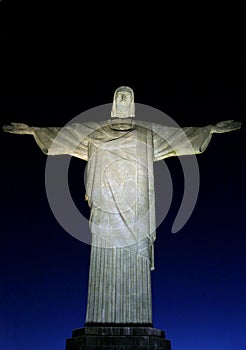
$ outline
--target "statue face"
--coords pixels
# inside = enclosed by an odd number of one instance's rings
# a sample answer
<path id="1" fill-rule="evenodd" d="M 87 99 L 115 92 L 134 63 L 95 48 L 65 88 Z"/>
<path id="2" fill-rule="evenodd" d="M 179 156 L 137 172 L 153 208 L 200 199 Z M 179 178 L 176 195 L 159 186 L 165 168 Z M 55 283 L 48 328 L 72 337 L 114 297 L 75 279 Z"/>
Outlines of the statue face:
<path id="1" fill-rule="evenodd" d="M 116 106 L 119 111 L 126 112 L 129 110 L 132 100 L 132 96 L 130 92 L 128 91 L 118 91 L 116 97 Z"/>
<path id="2" fill-rule="evenodd" d="M 124 86 L 122 86 L 115 90 L 112 107 L 111 116 L 113 118 L 131 118 L 135 116 L 134 94 L 133 90 L 130 87 Z"/>

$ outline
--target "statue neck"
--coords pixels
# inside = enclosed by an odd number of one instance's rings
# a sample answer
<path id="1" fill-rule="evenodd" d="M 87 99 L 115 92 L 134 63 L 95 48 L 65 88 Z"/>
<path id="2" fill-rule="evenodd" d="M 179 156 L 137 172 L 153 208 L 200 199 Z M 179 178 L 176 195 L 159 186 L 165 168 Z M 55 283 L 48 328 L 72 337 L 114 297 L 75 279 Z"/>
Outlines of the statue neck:
<path id="1" fill-rule="evenodd" d="M 133 118 L 111 118 L 110 123 L 110 125 L 109 125 L 111 129 L 119 131 L 126 131 L 133 130 L 135 127 L 135 122 Z"/>

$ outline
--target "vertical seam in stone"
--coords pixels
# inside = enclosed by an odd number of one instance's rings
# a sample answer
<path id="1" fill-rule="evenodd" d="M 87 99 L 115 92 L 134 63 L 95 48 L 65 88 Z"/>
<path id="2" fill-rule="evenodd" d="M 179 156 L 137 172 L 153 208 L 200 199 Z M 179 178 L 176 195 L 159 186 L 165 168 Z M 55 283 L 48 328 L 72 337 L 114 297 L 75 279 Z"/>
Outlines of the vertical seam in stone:
<path id="1" fill-rule="evenodd" d="M 107 307 L 106 292 L 107 294 L 106 286 L 107 288 L 107 253 L 106 242 L 104 239 L 104 243 L 103 252 L 104 252 L 103 263 L 102 286 L 102 311 L 101 322 L 106 322 L 106 315 L 105 315 Z"/>
<path id="2" fill-rule="evenodd" d="M 131 310 L 132 308 L 131 302 L 132 298 L 132 282 L 131 284 L 132 276 L 132 271 L 130 270 L 131 264 L 131 253 L 132 252 L 128 251 L 128 263 L 127 267 L 128 281 L 129 286 L 128 287 L 128 322 L 131 322 L 132 320 Z"/>
<path id="3" fill-rule="evenodd" d="M 112 296 L 112 275 L 113 271 L 110 269 L 112 268 L 111 261 L 112 250 L 111 248 L 107 248 L 107 257 L 108 255 L 107 264 L 107 283 L 106 287 L 107 291 L 107 298 L 106 298 L 108 306 L 106 310 L 107 310 L 105 317 L 106 317 L 107 322 L 113 322 L 112 317 L 112 301 L 113 303 Z"/>
<path id="4" fill-rule="evenodd" d="M 143 317 L 142 310 L 142 291 L 143 293 L 142 288 L 142 280 L 143 279 L 139 278 L 139 297 L 138 301 L 139 315 L 139 321 L 141 321 Z M 138 257 L 138 264 L 139 268 L 138 275 L 139 273 L 141 277 L 142 271 L 142 258 L 141 260 L 139 256 Z"/>
<path id="5" fill-rule="evenodd" d="M 133 322 L 136 322 L 137 318 L 137 286 L 136 279 L 137 281 L 136 274 L 136 261 L 137 255 L 136 257 L 136 252 L 134 252 L 132 253 L 133 269 L 133 277 L 134 275 L 133 282 Z"/>
<path id="6" fill-rule="evenodd" d="M 101 257 L 101 250 L 98 245 L 98 236 L 96 233 L 96 269 L 95 274 L 96 276 L 94 290 L 95 295 L 94 304 L 94 317 L 93 322 L 98 322 L 98 318 L 99 304 L 99 291 L 100 275 L 101 263 L 100 265 Z"/>
<path id="7" fill-rule="evenodd" d="M 118 276 L 118 270 L 121 262 L 120 261 L 118 255 L 118 249 L 120 249 L 116 247 L 115 250 L 116 259 L 115 262 L 115 296 L 116 300 L 115 307 L 115 316 L 116 322 L 119 322 L 119 318 L 118 320 L 119 314 L 119 294 L 121 290 L 121 285 L 119 285 Z M 116 265 L 116 261 L 117 262 L 119 266 Z"/>
<path id="8" fill-rule="evenodd" d="M 87 321 L 92 322 L 93 322 L 95 318 L 95 298 L 96 298 L 95 294 L 96 276 L 96 270 L 97 270 L 96 266 L 96 262 L 97 256 L 95 243 L 95 237 L 93 234 L 92 240 L 93 244 L 91 248 L 93 260 L 92 258 L 92 266 L 90 266 L 91 274 L 90 285 L 89 285 L 91 297 L 90 299 L 90 303 L 88 306 L 88 307 L 90 311 L 90 319 Z"/>
<path id="9" fill-rule="evenodd" d="M 145 290 L 143 280 L 143 278 L 141 278 L 141 284 L 142 292 L 141 301 L 141 305 L 142 313 L 141 322 L 145 322 L 145 310 L 144 306 L 145 302 Z M 141 275 L 144 276 L 144 259 L 141 258 Z"/>
<path id="10" fill-rule="evenodd" d="M 126 322 L 125 319 L 125 309 L 124 305 L 125 291 L 126 282 L 125 269 L 125 257 L 124 252 L 125 254 L 124 248 L 120 248 L 121 258 L 121 272 L 122 278 L 120 278 L 121 286 L 120 301 L 121 299 L 121 311 L 122 319 L 120 319 L 121 324 L 122 323 Z"/>
<path id="11" fill-rule="evenodd" d="M 114 316 L 114 322 L 117 322 L 117 316 L 116 311 L 117 305 L 116 307 L 117 303 L 117 289 L 116 272 L 116 257 L 117 259 L 116 253 L 117 255 L 116 249 L 118 248 L 114 247 L 113 254 L 113 268 L 114 276 L 113 274 L 114 279 L 113 283 L 114 289 L 114 310 L 113 308 Z"/>

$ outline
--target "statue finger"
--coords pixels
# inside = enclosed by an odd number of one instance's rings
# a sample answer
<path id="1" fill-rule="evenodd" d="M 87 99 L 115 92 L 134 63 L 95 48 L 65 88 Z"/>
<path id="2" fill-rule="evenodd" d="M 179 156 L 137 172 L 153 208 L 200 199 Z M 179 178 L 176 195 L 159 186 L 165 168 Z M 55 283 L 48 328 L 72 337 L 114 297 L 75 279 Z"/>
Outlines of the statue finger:
<path id="1" fill-rule="evenodd" d="M 240 129 L 242 125 L 242 123 L 240 122 L 235 122 L 233 126 L 235 129 Z"/>
<path id="2" fill-rule="evenodd" d="M 9 132 L 14 130 L 14 127 L 10 125 L 5 125 L 1 128 L 3 128 L 3 130 Z"/>
<path id="3" fill-rule="evenodd" d="M 24 125 L 22 123 L 12 122 L 11 121 L 11 125 L 16 126 Z"/>
<path id="4" fill-rule="evenodd" d="M 10 124 L 12 125 L 19 128 L 28 128 L 28 125 L 23 123 L 19 123 L 13 122 Z"/>
<path id="5" fill-rule="evenodd" d="M 227 125 L 227 121 L 223 121 L 218 123 L 217 122 L 216 127 L 220 127 L 218 128 L 223 127 Z"/>

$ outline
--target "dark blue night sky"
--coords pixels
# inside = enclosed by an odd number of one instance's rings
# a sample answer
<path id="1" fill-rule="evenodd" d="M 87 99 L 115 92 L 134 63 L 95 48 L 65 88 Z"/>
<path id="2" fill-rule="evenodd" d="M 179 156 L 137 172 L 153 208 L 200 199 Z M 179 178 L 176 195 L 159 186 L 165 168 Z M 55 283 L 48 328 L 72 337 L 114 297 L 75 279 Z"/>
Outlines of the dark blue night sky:
<path id="1" fill-rule="evenodd" d="M 229 119 L 245 121 L 245 58 L 241 51 L 239 10 L 232 12 L 235 34 L 227 26 L 229 22 L 206 17 L 195 39 L 188 30 L 170 38 L 166 32 L 168 25 L 164 28 L 166 52 L 161 52 L 160 41 L 148 40 L 149 46 L 135 39 L 144 36 L 144 26 L 141 33 L 129 31 L 136 45 L 131 48 L 124 42 L 114 46 L 112 37 L 107 36 L 107 45 L 100 46 L 111 28 L 84 42 L 78 33 L 90 30 L 88 25 L 79 25 L 81 18 L 64 21 L 52 8 L 48 22 L 35 18 L 39 9 L 32 7 L 32 17 L 17 17 L 20 3 L 12 17 L 14 6 L 3 0 L 0 5 L 6 13 L 5 21 L 1 22 L 1 42 L 4 53 L 1 58 L 2 80 L 0 103 L 1 125 L 13 122 L 21 122 L 37 126 L 62 126 L 78 114 L 90 108 L 112 101 L 114 90 L 121 85 L 131 86 L 135 93 L 135 101 L 160 109 L 183 126 L 202 126 Z M 174 191 L 172 204 L 165 221 L 158 227 L 155 248 L 156 268 L 152 275 L 153 309 L 153 326 L 166 330 L 166 337 L 172 341 L 172 350 L 245 350 L 246 306 L 246 286 L 245 183 L 245 124 L 241 130 L 225 134 L 214 134 L 206 152 L 198 156 L 200 175 L 200 192 L 194 212 L 183 229 L 176 234 L 171 234 L 171 228 L 181 202 L 183 190 L 182 170 L 177 157 L 165 160 L 172 176 Z M 0 275 L 0 350 L 65 350 L 65 340 L 71 336 L 72 330 L 84 326 L 86 305 L 90 247 L 73 238 L 57 222 L 48 204 L 44 182 L 46 159 L 31 136 L 7 134 L 0 132 L 1 160 L 1 216 Z M 84 214 L 88 216 L 88 209 L 84 200 L 83 175 L 85 162 L 72 158 L 69 174 L 70 189 L 75 202 Z M 128 55 L 122 60 L 122 49 L 127 49 Z M 213 29 L 211 33 L 206 30 L 208 22 Z M 52 26 L 54 17 L 59 19 L 56 26 Z M 200 18 L 193 22 L 197 29 Z M 163 180 L 156 178 L 157 186 Z M 214 30 L 217 23 L 221 29 Z"/>

